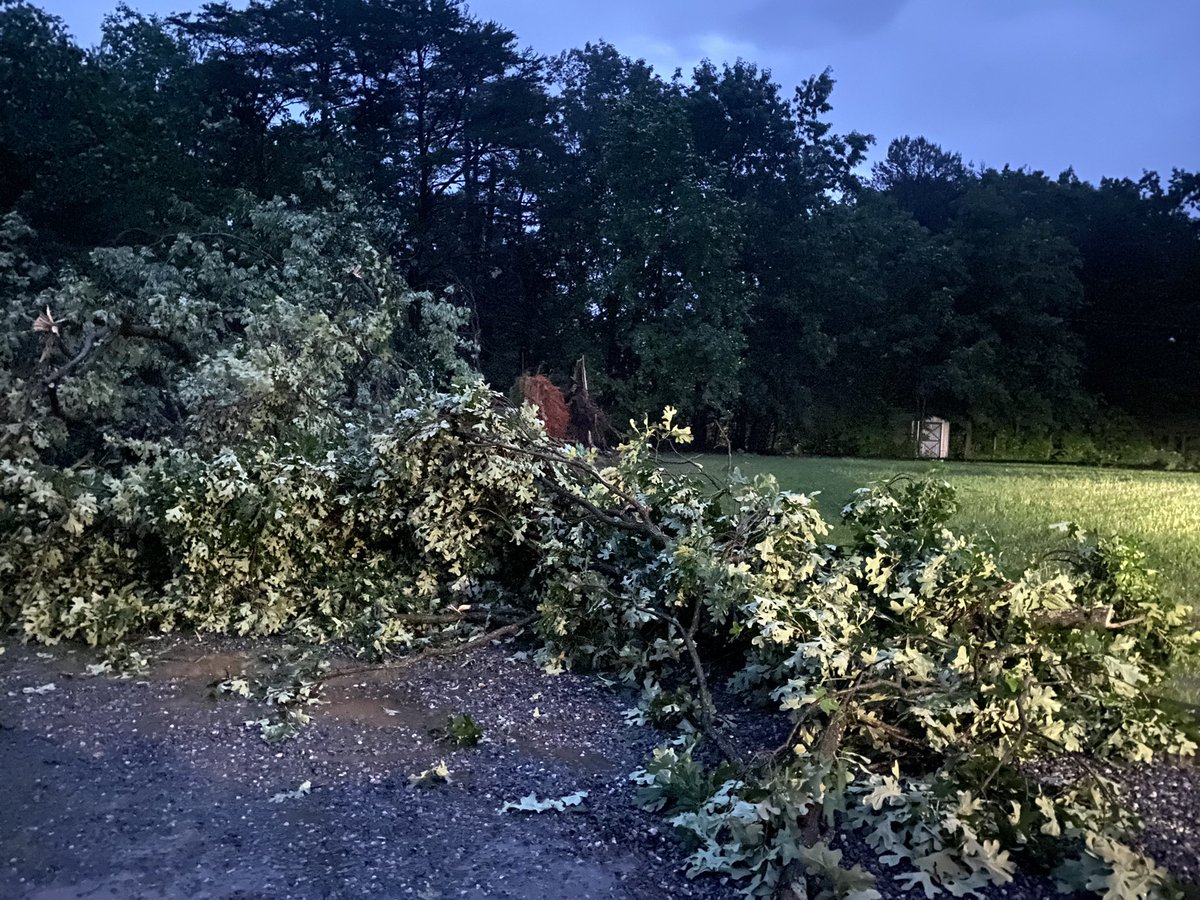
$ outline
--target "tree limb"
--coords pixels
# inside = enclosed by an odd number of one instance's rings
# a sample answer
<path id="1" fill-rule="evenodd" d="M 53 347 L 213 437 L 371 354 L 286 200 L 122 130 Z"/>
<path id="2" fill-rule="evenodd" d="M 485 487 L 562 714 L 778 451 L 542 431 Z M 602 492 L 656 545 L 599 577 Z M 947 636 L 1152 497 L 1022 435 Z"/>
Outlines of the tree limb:
<path id="1" fill-rule="evenodd" d="M 136 324 L 127 319 L 121 321 L 118 333 L 124 337 L 135 337 L 167 344 L 184 363 L 193 364 L 196 360 L 196 356 L 183 342 L 167 334 L 147 326 Z"/>
<path id="2" fill-rule="evenodd" d="M 99 354 L 108 340 L 114 333 L 110 327 L 103 329 L 89 329 L 85 334 L 80 348 L 77 353 L 56 369 L 42 378 L 42 385 L 51 388 L 63 379 L 75 373 L 77 369 L 86 368 Z"/>
<path id="3" fill-rule="evenodd" d="M 427 648 L 419 653 L 377 664 L 351 668 L 325 674 L 318 679 L 320 683 L 373 671 L 400 671 L 426 659 L 451 657 L 472 651 L 504 637 L 516 634 L 536 620 L 537 615 L 530 615 L 521 620 L 496 629 L 465 642 L 443 646 Z"/>

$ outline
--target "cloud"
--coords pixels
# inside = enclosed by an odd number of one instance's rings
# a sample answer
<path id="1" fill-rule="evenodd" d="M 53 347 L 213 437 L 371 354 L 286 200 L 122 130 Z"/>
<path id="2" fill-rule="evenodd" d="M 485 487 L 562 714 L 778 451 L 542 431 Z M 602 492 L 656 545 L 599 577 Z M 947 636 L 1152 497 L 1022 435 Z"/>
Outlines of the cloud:
<path id="1" fill-rule="evenodd" d="M 756 61 L 761 54 L 758 45 L 749 41 L 732 40 L 724 35 L 711 33 L 694 38 L 693 43 L 700 55 L 717 63 L 726 62 L 732 62 L 740 58 L 749 61 Z"/>
<path id="2" fill-rule="evenodd" d="M 798 82 L 830 65 L 838 82 L 832 98 L 835 127 L 876 133 L 882 146 L 899 134 L 923 134 L 972 160 L 1029 166 L 1052 172 L 1073 164 L 1082 177 L 1138 176 L 1142 169 L 1200 168 L 1200 61 L 1193 45 L 1200 26 L 1200 3 L 1161 0 L 1121 3 L 1110 0 L 1007 0 L 991 3 L 957 0 L 583 0 L 551 4 L 543 0 L 468 0 L 472 13 L 514 29 L 522 45 L 550 55 L 603 37 L 627 55 L 644 58 L 667 78 L 678 67 L 686 74 L 705 56 L 720 64 L 741 57 L 771 71 L 787 97 Z M 63 16 L 85 45 L 98 39 L 99 20 L 116 0 L 39 0 L 47 9 Z M 149 13 L 198 7 L 201 0 L 132 0 L 132 5 Z"/>
<path id="3" fill-rule="evenodd" d="M 720 34 L 713 33 L 687 37 L 673 42 L 664 40 L 645 34 L 636 34 L 612 41 L 619 50 L 629 56 L 643 59 L 652 65 L 659 74 L 668 79 L 677 68 L 686 76 L 703 60 L 708 59 L 719 65 L 724 62 L 733 62 L 739 58 L 751 61 L 757 60 L 761 55 L 757 46 L 751 42 L 731 40 Z"/>
<path id="4" fill-rule="evenodd" d="M 1102 175 L 1137 176 L 1143 167 L 1167 171 L 1172 165 L 1196 167 L 1200 145 L 1200 103 L 1190 85 L 1200 80 L 1200 63 L 1187 45 L 1200 20 L 1200 10 L 1183 11 L 1169 3 L 1149 2 L 1131 7 L 1063 0 L 1046 3 L 1021 2 L 987 7 L 950 6 L 943 0 L 921 0 L 908 5 L 884 33 L 868 38 L 830 43 L 826 48 L 840 82 L 833 96 L 835 122 L 842 128 L 855 127 L 876 132 L 883 145 L 898 134 L 923 134 L 970 159 L 994 165 L 1023 165 L 1053 173 L 1073 164 L 1081 176 L 1095 180 Z M 1188 130 L 1192 139 L 1179 139 Z"/>
<path id="5" fill-rule="evenodd" d="M 877 34 L 891 24 L 909 0 L 858 0 L 852 3 L 841 0 L 756 0 L 743 11 L 731 14 L 726 23 L 731 33 L 740 37 L 751 37 L 769 47 L 793 50 L 815 48 L 831 41 Z"/>

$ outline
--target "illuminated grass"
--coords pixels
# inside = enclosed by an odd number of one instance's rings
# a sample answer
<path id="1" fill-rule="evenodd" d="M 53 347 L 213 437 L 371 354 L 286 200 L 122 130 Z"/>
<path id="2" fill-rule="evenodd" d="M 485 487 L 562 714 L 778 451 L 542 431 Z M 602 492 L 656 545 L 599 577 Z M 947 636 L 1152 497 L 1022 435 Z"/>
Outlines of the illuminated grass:
<path id="1" fill-rule="evenodd" d="M 1047 552 L 1061 545 L 1062 535 L 1048 526 L 1069 520 L 1094 533 L 1113 533 L 1138 542 L 1148 555 L 1150 565 L 1161 573 L 1164 591 L 1200 608 L 1200 474 L 1021 464 L 937 463 L 847 459 L 766 457 L 735 455 L 732 463 L 747 475 L 770 473 L 778 479 L 781 488 L 812 494 L 830 524 L 840 520 L 840 511 L 854 489 L 901 472 L 920 474 L 939 470 L 957 490 L 961 508 L 951 526 L 994 544 L 1005 567 L 1016 574 Z M 1181 675 L 1178 694 L 1200 704 L 1200 665 Z M 720 475 L 730 461 L 721 455 L 699 458 L 711 474 Z"/>

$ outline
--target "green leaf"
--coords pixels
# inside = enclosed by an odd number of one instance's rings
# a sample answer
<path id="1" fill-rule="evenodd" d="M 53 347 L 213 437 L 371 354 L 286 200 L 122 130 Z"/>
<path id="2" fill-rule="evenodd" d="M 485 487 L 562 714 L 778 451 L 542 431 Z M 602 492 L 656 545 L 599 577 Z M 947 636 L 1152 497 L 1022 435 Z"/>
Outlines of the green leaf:
<path id="1" fill-rule="evenodd" d="M 571 807 L 581 806 L 588 795 L 587 791 L 580 790 L 556 799 L 540 799 L 532 793 L 515 801 L 506 802 L 500 809 L 501 813 L 509 811 L 539 813 L 550 811 L 562 812 Z"/>

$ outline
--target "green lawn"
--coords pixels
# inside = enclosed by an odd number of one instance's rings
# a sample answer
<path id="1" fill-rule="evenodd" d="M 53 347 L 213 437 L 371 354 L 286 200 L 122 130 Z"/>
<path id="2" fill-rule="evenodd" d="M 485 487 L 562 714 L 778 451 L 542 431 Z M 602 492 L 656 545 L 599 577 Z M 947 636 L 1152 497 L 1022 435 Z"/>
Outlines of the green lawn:
<path id="1" fill-rule="evenodd" d="M 1009 464 L 772 457 L 733 455 L 733 465 L 747 475 L 774 473 L 782 488 L 812 494 L 824 515 L 833 524 L 854 489 L 901 472 L 920 474 L 938 470 L 957 490 L 961 508 L 951 526 L 995 544 L 1006 567 L 1017 573 L 1040 554 L 1061 544 L 1062 535 L 1048 527 L 1055 522 L 1073 521 L 1090 532 L 1119 534 L 1135 540 L 1146 550 L 1152 567 L 1162 572 L 1164 589 L 1200 608 L 1200 474 L 1022 464 Z M 1200 703 L 1200 675 L 1195 671 L 1182 677 L 1181 693 Z M 720 475 L 730 465 L 727 456 L 708 456 L 699 458 L 711 475 Z"/>

